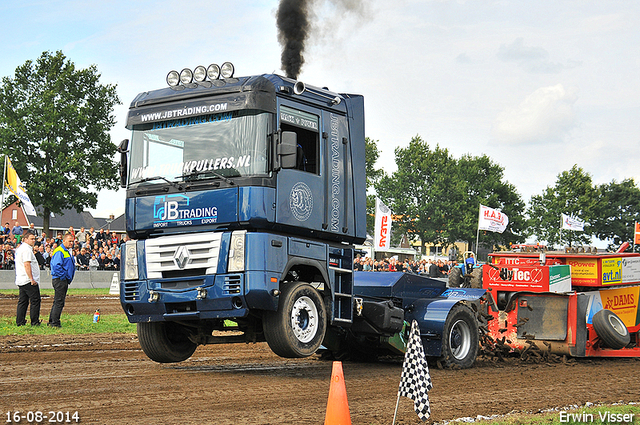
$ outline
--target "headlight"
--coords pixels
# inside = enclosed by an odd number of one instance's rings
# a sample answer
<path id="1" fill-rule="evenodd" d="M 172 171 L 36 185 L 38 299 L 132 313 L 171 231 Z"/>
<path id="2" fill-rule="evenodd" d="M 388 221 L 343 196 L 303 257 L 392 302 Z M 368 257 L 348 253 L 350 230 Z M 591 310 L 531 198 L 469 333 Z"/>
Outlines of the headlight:
<path id="1" fill-rule="evenodd" d="M 245 267 L 245 245 L 246 231 L 234 231 L 232 234 L 230 244 L 228 264 L 228 272 L 239 272 L 244 271 Z"/>
<path id="2" fill-rule="evenodd" d="M 174 87 L 178 85 L 180 81 L 180 76 L 178 72 L 174 70 L 169 72 L 166 78 L 167 84 L 172 87 Z"/>
<path id="3" fill-rule="evenodd" d="M 218 79 L 220 75 L 220 67 L 216 64 L 211 64 L 207 69 L 207 74 L 208 78 L 212 81 Z"/>
<path id="4" fill-rule="evenodd" d="M 226 62 L 222 64 L 221 69 L 221 74 L 223 78 L 232 78 L 234 73 L 234 68 L 233 64 L 229 62 Z"/>
<path id="5" fill-rule="evenodd" d="M 193 77 L 196 82 L 204 82 L 207 76 L 207 72 L 204 66 L 197 66 L 194 70 Z"/>
<path id="6" fill-rule="evenodd" d="M 136 240 L 126 241 L 124 252 L 124 274 L 125 280 L 134 280 L 138 279 L 138 270 L 137 247 Z"/>
<path id="7" fill-rule="evenodd" d="M 193 73 L 190 69 L 186 68 L 180 72 L 180 82 L 184 85 L 191 83 L 193 79 Z"/>

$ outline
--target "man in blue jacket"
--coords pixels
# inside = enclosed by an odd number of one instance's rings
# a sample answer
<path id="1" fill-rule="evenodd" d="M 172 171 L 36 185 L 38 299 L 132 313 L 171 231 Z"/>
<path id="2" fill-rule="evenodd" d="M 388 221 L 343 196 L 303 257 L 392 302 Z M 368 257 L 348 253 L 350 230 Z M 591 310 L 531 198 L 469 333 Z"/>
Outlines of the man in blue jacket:
<path id="1" fill-rule="evenodd" d="M 61 313 L 64 306 L 68 287 L 74 277 L 75 271 L 75 261 L 71 251 L 74 240 L 73 234 L 67 233 L 63 238 L 62 245 L 58 246 L 53 252 L 51 256 L 50 266 L 52 279 L 52 285 L 54 289 L 54 299 L 49 318 L 48 326 L 61 328 L 60 317 Z"/>

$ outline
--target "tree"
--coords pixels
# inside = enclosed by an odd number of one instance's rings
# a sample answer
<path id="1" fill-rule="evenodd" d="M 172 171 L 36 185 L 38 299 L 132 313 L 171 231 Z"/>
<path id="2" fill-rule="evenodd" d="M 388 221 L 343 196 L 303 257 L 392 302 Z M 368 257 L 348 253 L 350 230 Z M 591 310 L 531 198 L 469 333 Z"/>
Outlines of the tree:
<path id="1" fill-rule="evenodd" d="M 510 219 L 508 229 L 503 234 L 488 232 L 482 239 L 484 243 L 497 244 L 506 244 L 524 240 L 525 221 L 523 215 L 525 208 L 524 203 L 514 186 L 503 180 L 503 168 L 495 163 L 487 156 L 473 157 L 468 154 L 457 160 L 450 155 L 448 151 L 437 146 L 433 149 L 417 135 L 412 140 L 407 148 L 397 148 L 395 152 L 398 170 L 391 176 L 383 176 L 375 187 L 380 196 L 400 219 L 401 230 L 420 239 L 423 245 L 428 242 L 444 245 L 444 249 L 458 241 L 475 241 L 478 225 L 479 204 L 502 210 Z"/>
<path id="2" fill-rule="evenodd" d="M 113 160 L 116 149 L 108 134 L 115 122 L 113 107 L 120 102 L 114 85 L 102 85 L 99 81 L 100 76 L 94 64 L 86 69 L 79 69 L 59 51 L 54 54 L 45 51 L 34 63 L 30 60 L 16 69 L 14 78 L 4 77 L 0 86 L 0 147 L 3 153 L 8 154 L 34 205 L 42 207 L 44 230 L 48 233 L 50 213 L 61 213 L 63 209 L 73 208 L 80 212 L 86 208 L 95 208 L 97 201 L 97 191 L 103 189 L 114 189 L 118 188 L 117 163 Z"/>
<path id="3" fill-rule="evenodd" d="M 455 160 L 448 151 L 437 146 L 433 150 L 419 136 L 415 136 L 407 148 L 395 148 L 395 159 L 398 170 L 390 176 L 384 175 L 376 185 L 376 190 L 379 196 L 392 210 L 398 218 L 400 230 L 417 237 L 422 241 L 422 247 L 427 242 L 440 243 L 446 246 L 455 242 L 457 236 L 456 229 L 463 216 L 461 212 L 465 202 L 462 184 L 457 177 Z"/>
<path id="4" fill-rule="evenodd" d="M 367 192 L 377 183 L 384 173 L 381 169 L 376 169 L 375 165 L 379 157 L 380 152 L 377 146 L 378 141 L 365 137 L 365 160 L 366 184 Z M 376 195 L 367 193 L 366 204 L 367 217 L 366 224 L 367 233 L 372 234 L 374 233 L 375 221 L 375 201 Z"/>
<path id="5" fill-rule="evenodd" d="M 596 190 L 593 186 L 591 176 L 575 164 L 569 171 L 565 171 L 558 175 L 555 186 L 546 188 L 541 195 L 532 196 L 527 214 L 530 234 L 534 235 L 550 244 L 559 244 L 590 243 L 593 232 L 591 221 L 594 216 L 597 195 Z M 583 232 L 568 230 L 561 230 L 561 220 L 562 214 L 566 214 L 586 222 Z"/>
<path id="6" fill-rule="evenodd" d="M 598 201 L 595 205 L 595 212 L 591 224 L 595 234 L 599 239 L 612 241 L 609 245 L 609 249 L 616 249 L 624 242 L 629 242 L 633 241 L 634 235 L 634 223 L 640 219 L 640 190 L 636 185 L 633 179 L 626 179 L 619 183 L 614 181 L 596 187 L 596 194 Z"/>
<path id="7" fill-rule="evenodd" d="M 486 155 L 475 157 L 464 155 L 458 160 L 458 165 L 461 183 L 465 189 L 464 194 L 466 206 L 463 219 L 457 227 L 456 239 L 471 241 L 477 238 L 479 204 L 502 211 L 509 219 L 509 223 L 504 233 L 486 232 L 481 236 L 481 243 L 486 244 L 507 246 L 511 243 L 523 242 L 525 238 L 526 221 L 524 217 L 525 204 L 513 185 L 504 180 L 504 168 L 494 162 Z"/>

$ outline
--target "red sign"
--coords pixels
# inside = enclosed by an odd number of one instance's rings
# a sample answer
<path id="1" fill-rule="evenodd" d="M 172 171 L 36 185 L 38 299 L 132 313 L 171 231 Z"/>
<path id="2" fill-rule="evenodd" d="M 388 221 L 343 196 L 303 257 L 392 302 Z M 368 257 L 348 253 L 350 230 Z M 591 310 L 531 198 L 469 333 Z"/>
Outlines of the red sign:
<path id="1" fill-rule="evenodd" d="M 483 286 L 486 288 L 493 288 L 500 291 L 525 291 L 544 292 L 549 291 L 549 267 L 537 265 L 509 265 L 495 266 L 483 265 Z"/>
<path id="2" fill-rule="evenodd" d="M 640 223 L 636 222 L 635 225 L 635 235 L 634 242 L 637 246 L 638 245 L 640 244 Z"/>

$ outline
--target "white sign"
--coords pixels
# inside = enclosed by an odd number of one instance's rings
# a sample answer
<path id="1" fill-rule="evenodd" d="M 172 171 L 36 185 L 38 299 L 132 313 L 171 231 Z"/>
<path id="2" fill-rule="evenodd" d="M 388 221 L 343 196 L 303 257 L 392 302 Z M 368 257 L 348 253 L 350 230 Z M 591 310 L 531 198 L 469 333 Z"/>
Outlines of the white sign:
<path id="1" fill-rule="evenodd" d="M 390 247 L 390 236 L 392 219 L 390 210 L 383 202 L 376 198 L 375 227 L 374 246 L 376 251 L 387 251 Z"/>
<path id="2" fill-rule="evenodd" d="M 110 295 L 119 295 L 120 293 L 120 281 L 118 273 L 114 273 L 113 277 L 112 278 L 111 284 L 109 292 Z"/>
<path id="3" fill-rule="evenodd" d="M 479 217 L 479 221 L 478 228 L 481 230 L 487 230 L 489 231 L 503 233 L 507 226 L 509 221 L 507 215 L 497 210 L 481 205 L 480 206 Z"/>
<path id="4" fill-rule="evenodd" d="M 561 229 L 564 229 L 576 231 L 584 231 L 584 226 L 585 222 L 576 218 L 574 218 L 564 214 L 562 214 L 562 224 Z"/>
<path id="5" fill-rule="evenodd" d="M 640 282 L 640 257 L 622 257 L 622 283 Z"/>

